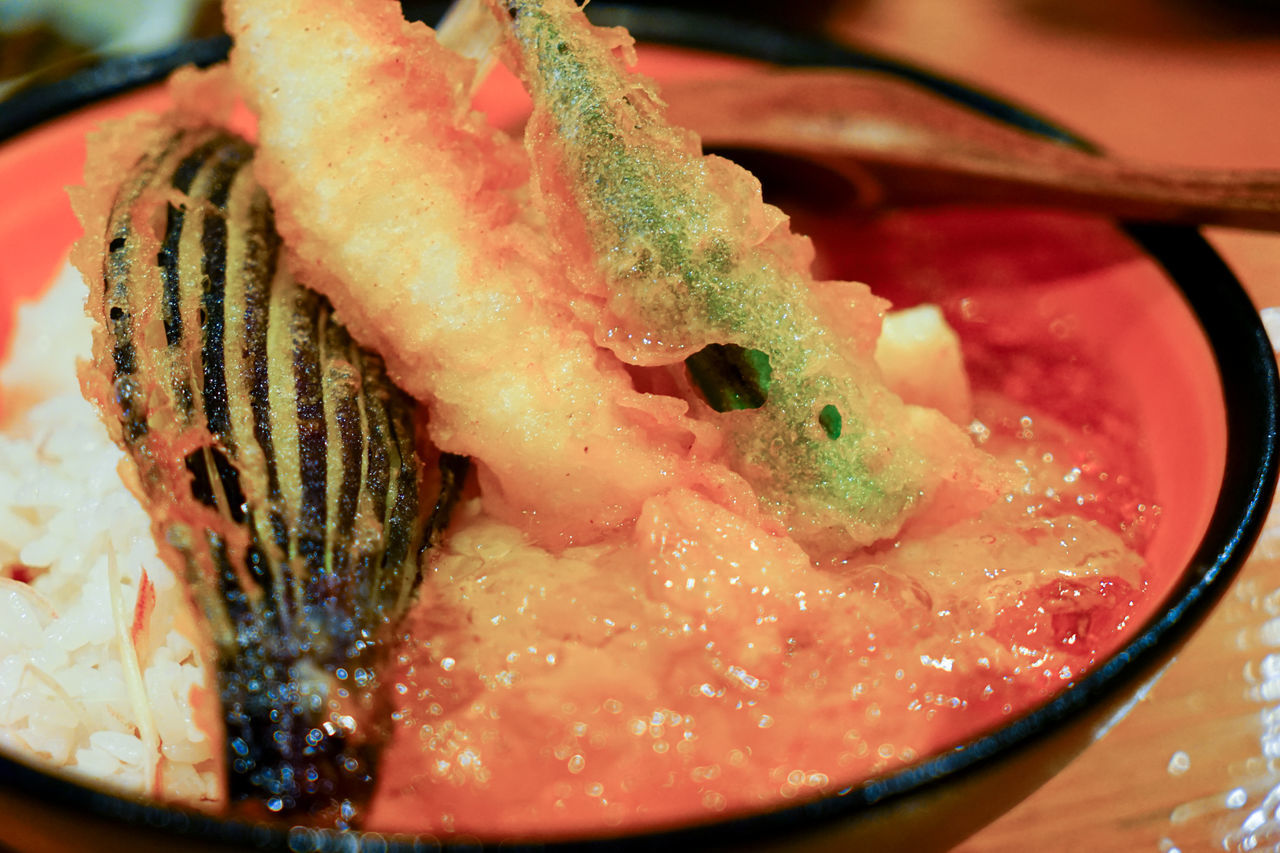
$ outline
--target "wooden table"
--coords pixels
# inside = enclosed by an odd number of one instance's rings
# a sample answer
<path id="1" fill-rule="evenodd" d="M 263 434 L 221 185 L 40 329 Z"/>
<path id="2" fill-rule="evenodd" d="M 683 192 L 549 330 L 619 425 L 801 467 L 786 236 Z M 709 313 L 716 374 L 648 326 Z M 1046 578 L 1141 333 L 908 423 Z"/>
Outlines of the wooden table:
<path id="1" fill-rule="evenodd" d="M 1280 5 L 1181 0 L 845 0 L 834 5 L 823 26 L 836 38 L 914 61 L 1019 102 L 1124 155 L 1170 164 L 1280 169 Z M 1041 790 L 959 847 L 965 853 L 1008 851 L 1200 851 L 1274 849 L 1280 837 L 1280 622 L 1280 563 L 1280 546 L 1261 544 L 1226 598 L 1147 697 L 1114 729 Z M 1206 233 L 1242 279 L 1259 308 L 1280 305 L 1280 236 L 1214 229 Z"/>

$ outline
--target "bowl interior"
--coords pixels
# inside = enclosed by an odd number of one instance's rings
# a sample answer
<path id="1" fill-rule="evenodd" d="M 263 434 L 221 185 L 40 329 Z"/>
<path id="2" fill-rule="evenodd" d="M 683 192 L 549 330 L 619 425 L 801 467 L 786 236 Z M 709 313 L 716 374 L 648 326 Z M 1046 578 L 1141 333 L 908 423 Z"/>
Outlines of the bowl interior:
<path id="1" fill-rule="evenodd" d="M 1120 657 L 1140 657 L 1148 647 L 1167 647 L 1211 598 L 1204 585 L 1241 560 L 1262 518 L 1260 504 L 1274 477 L 1274 435 L 1265 439 L 1266 425 L 1240 425 L 1240 394 L 1271 396 L 1255 402 L 1275 424 L 1274 366 L 1249 380 L 1247 389 L 1222 379 L 1237 367 L 1220 364 L 1222 331 L 1211 341 L 1195 308 L 1175 283 L 1192 290 L 1234 286 L 1235 312 L 1228 319 L 1247 340 L 1261 335 L 1256 316 L 1249 321 L 1230 273 L 1213 266 L 1206 281 L 1185 265 L 1159 264 L 1145 247 L 1109 223 L 1065 214 L 1025 210 L 936 209 L 894 212 L 875 219 L 810 205 L 778 184 L 765 189 L 796 217 L 799 230 L 813 234 L 825 275 L 866 281 L 902 306 L 927 301 L 940 303 L 994 383 L 999 380 L 1000 359 L 990 355 L 992 341 L 1005 341 L 1042 360 L 1069 364 L 1102 380 L 1094 387 L 1062 391 L 1063 412 L 1101 399 L 1138 434 L 1160 520 L 1146 554 L 1164 591 L 1149 596 L 1145 611 L 1135 619 L 1140 641 Z M 27 132 L 0 146 L 0 185 L 7 188 L 0 214 L 0 346 L 7 351 L 16 306 L 43 291 L 80 230 L 66 202 L 65 187 L 79 182 L 84 156 L 84 134 L 104 118 L 166 105 L 164 91 L 152 87 L 113 98 Z M 767 829 L 794 827 L 812 819 L 858 812 L 888 793 L 899 793 L 968 766 L 950 750 L 938 760 L 924 759 L 915 770 L 826 800 L 820 809 L 792 809 L 771 817 Z M 1016 736 L 976 741 L 967 749 L 974 761 L 1050 731 L 1062 720 L 1109 691 L 1124 674 L 1114 667 L 1084 681 Z M 755 61 L 696 51 L 651 46 L 641 52 L 643 70 L 660 80 L 737 73 Z M 499 124 L 517 125 L 528 105 L 515 80 L 498 75 L 485 90 L 480 103 Z M 736 821 L 727 837 L 750 837 L 765 825 Z M 1238 354 L 1239 363 L 1258 355 L 1255 348 Z M 183 818 L 185 832 L 205 824 Z"/>
<path id="2" fill-rule="evenodd" d="M 1187 570 L 1212 517 L 1223 483 L 1227 446 L 1227 406 L 1214 349 L 1193 309 L 1165 270 L 1119 228 L 1105 221 L 1067 213 L 1009 208 L 935 208 L 895 211 L 865 222 L 813 222 L 820 254 L 834 277 L 864 279 L 901 308 L 927 301 L 937 303 L 960 334 L 974 385 L 1045 404 L 1054 414 L 1104 441 L 1109 431 L 1127 431 L 1132 473 L 1148 483 L 1156 528 L 1145 549 L 1155 586 L 1143 617 L 1152 613 L 1175 578 Z"/>

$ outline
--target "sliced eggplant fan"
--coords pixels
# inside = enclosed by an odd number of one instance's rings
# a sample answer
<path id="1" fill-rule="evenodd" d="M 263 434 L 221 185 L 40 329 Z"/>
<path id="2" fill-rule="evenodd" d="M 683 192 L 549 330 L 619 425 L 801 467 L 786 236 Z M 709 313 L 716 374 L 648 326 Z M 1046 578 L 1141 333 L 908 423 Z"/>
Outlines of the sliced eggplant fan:
<path id="1" fill-rule="evenodd" d="M 136 464 L 138 483 L 164 554 L 184 576 L 208 624 L 216 655 L 231 800 L 244 815 L 279 814 L 345 828 L 356 825 L 370 794 L 382 732 L 379 676 L 397 622 L 410 603 L 420 576 L 420 553 L 440 536 L 465 474 L 466 459 L 437 453 L 420 460 L 423 409 L 391 383 L 378 356 L 355 343 L 337 321 L 326 299 L 290 278 L 268 198 L 252 175 L 253 149 L 247 142 L 219 128 L 176 128 L 125 175 L 110 213 L 101 287 L 91 288 L 89 310 L 100 327 L 95 339 L 96 395 L 114 436 Z"/>

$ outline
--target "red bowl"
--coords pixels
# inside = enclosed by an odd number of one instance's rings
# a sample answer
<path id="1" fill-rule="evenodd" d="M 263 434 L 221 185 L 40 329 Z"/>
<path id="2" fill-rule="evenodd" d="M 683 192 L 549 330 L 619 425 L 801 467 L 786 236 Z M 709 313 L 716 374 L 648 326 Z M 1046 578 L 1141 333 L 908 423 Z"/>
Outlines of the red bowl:
<path id="1" fill-rule="evenodd" d="M 1052 700 L 1001 727 L 879 778 L 853 781 L 842 793 L 766 812 L 571 845 L 628 848 L 731 844 L 940 848 L 953 844 L 1024 797 L 1108 727 L 1141 692 L 1226 588 L 1261 527 L 1276 479 L 1278 394 L 1275 361 L 1255 310 L 1229 270 L 1194 229 L 1114 223 L 1047 210 L 959 207 L 892 211 L 872 219 L 846 208 L 814 210 L 813 199 L 780 180 L 764 184 L 814 237 L 826 275 L 869 281 L 900 304 L 937 301 L 960 332 L 981 380 L 996 384 L 1008 372 L 1047 377 L 1068 370 L 1104 375 L 1117 411 L 1137 425 L 1162 520 L 1145 554 L 1157 577 L 1169 578 L 1166 590 L 1154 594 L 1122 649 Z M 170 54 L 102 68 L 69 83 L 13 101 L 0 121 L 0 184 L 5 190 L 0 227 L 0 344 L 9 341 L 15 306 L 45 289 L 79 231 L 63 189 L 80 181 L 86 131 L 105 118 L 165 104 L 164 91 L 147 85 L 184 61 L 211 62 L 226 52 L 226 42 L 192 44 Z M 392 839 L 229 821 L 93 789 L 0 754 L 0 840 L 20 850 L 140 850 L 253 848 L 295 850 L 416 849 L 438 839 Z M 635 11 L 592 4 L 594 18 L 626 24 L 642 42 L 641 68 L 660 81 L 737 72 L 744 64 L 813 65 L 871 69 L 906 79 L 1003 122 L 1080 145 L 1070 135 L 1014 107 L 912 67 L 807 37 L 683 12 Z M 500 78 L 485 91 L 485 106 L 500 121 L 517 121 L 526 106 L 514 80 Z"/>

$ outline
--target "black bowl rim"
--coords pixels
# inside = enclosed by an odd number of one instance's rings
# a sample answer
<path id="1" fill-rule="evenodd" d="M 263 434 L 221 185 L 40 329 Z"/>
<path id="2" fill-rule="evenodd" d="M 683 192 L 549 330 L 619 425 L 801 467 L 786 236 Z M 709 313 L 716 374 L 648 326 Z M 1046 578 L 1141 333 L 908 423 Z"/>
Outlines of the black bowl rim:
<path id="1" fill-rule="evenodd" d="M 1060 723 L 1099 705 L 1151 669 L 1163 648 L 1181 641 L 1220 597 L 1248 555 L 1266 517 L 1280 463 L 1280 382 L 1272 350 L 1255 308 L 1232 271 L 1194 227 L 1124 223 L 1127 234 L 1169 274 L 1200 321 L 1217 360 L 1227 415 L 1227 449 L 1222 489 L 1205 534 L 1183 578 L 1169 590 L 1160 609 L 1119 652 L 1064 693 L 1013 722 L 914 765 L 833 795 L 768 812 L 625 837 L 530 844 L 528 849 L 601 850 L 667 849 L 675 845 L 718 845 L 765 840 L 860 815 L 876 804 L 926 789 L 1034 744 Z M 594 3 L 588 8 L 596 23 L 626 26 L 639 40 L 745 57 L 783 66 L 819 66 L 878 71 L 899 77 L 1010 125 L 1087 150 L 1096 150 L 1090 143 L 1024 109 L 908 63 L 775 26 L 685 10 Z M 330 831 L 279 827 L 218 818 L 99 791 L 0 755 L 0 784 L 90 814 L 210 843 L 278 850 L 344 850 L 365 848 L 364 842 Z M 18 94 L 0 108 L 0 143 L 72 110 L 157 81 L 182 64 L 209 65 L 224 58 L 231 42 L 222 37 L 184 44 L 155 54 L 110 60 L 58 83 Z M 474 840 L 453 842 L 427 835 L 417 840 L 373 834 L 369 849 L 481 849 Z M 435 20 L 443 3 L 406 4 L 409 15 Z M 502 849 L 523 849 L 522 845 L 503 842 Z"/>

